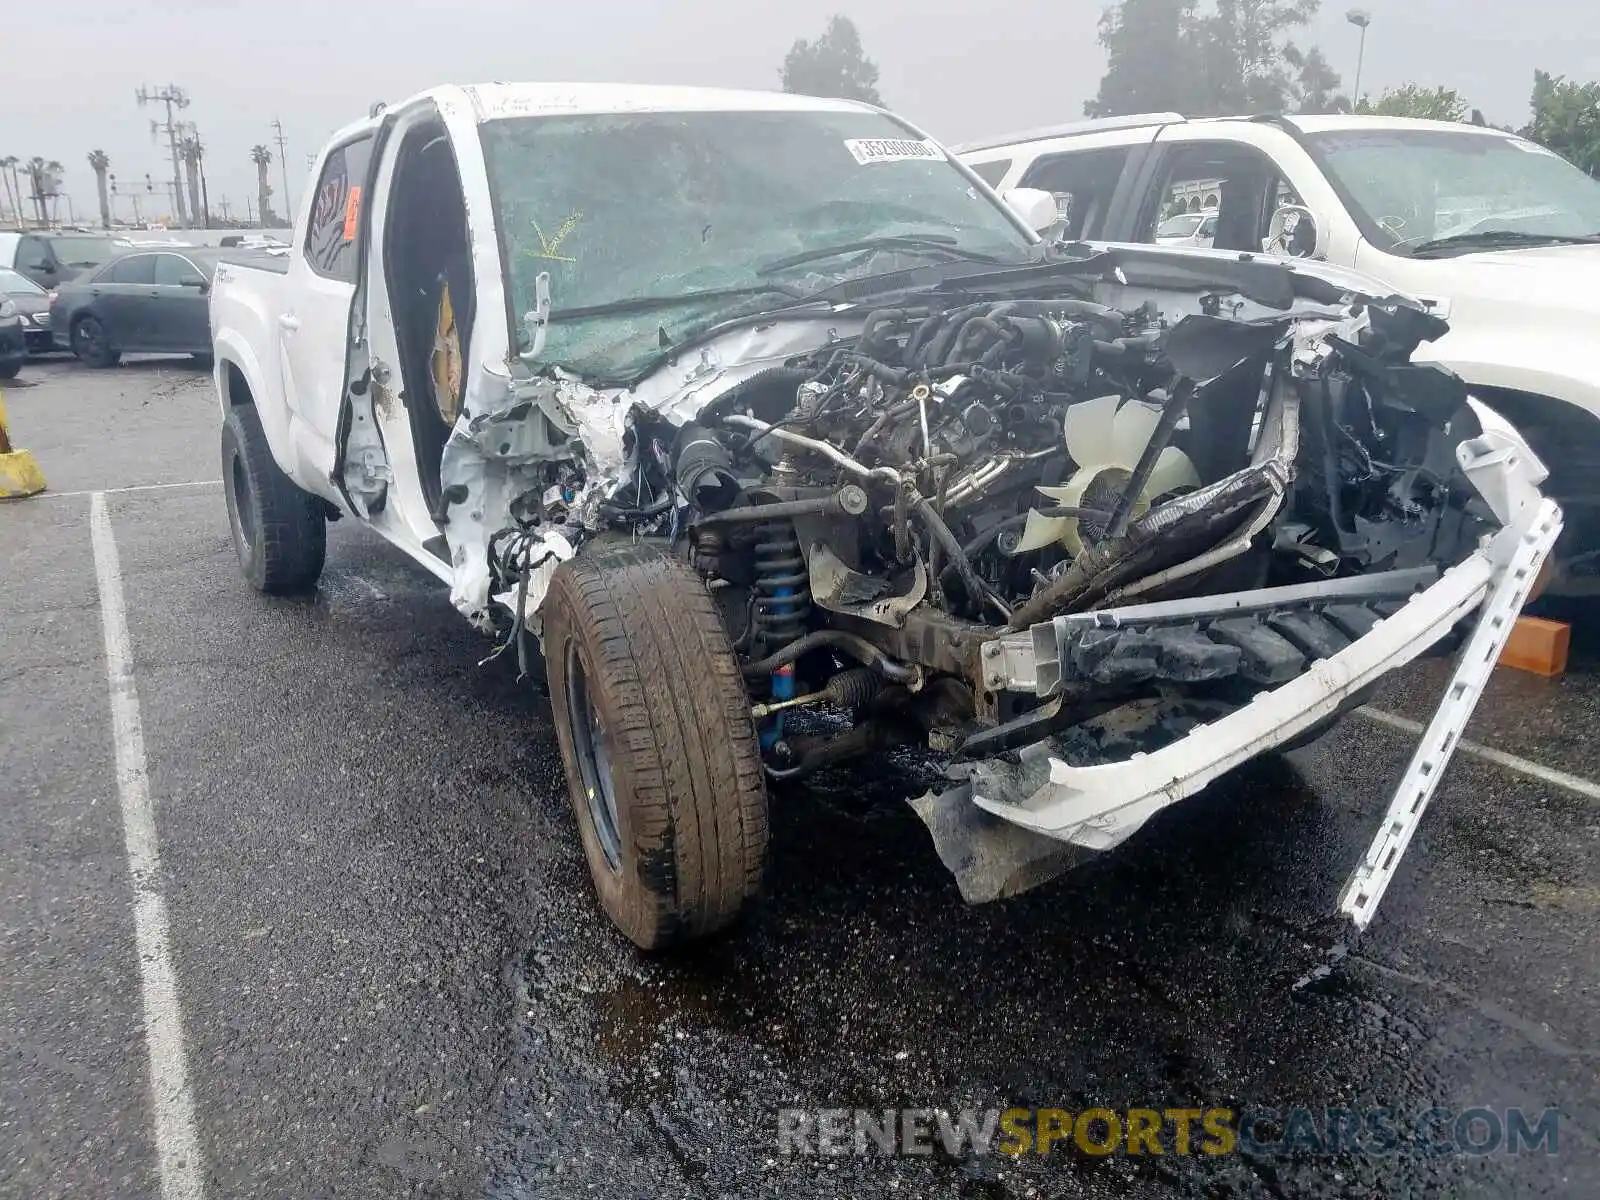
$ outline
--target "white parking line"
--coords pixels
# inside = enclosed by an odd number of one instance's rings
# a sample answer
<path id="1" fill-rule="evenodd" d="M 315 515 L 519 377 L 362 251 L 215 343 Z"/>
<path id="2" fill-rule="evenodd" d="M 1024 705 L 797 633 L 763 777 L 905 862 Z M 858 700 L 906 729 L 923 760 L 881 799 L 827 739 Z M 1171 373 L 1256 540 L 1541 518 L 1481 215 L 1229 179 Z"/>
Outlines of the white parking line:
<path id="1" fill-rule="evenodd" d="M 221 486 L 221 479 L 142 485 L 131 485 L 126 487 L 90 490 L 64 491 L 47 491 L 39 495 L 36 499 L 45 499 L 120 494 L 199 487 Z"/>
<path id="2" fill-rule="evenodd" d="M 90 526 L 102 618 L 118 789 L 133 893 L 136 946 L 142 982 L 143 1005 L 158 1158 L 163 1200 L 197 1200 L 203 1195 L 202 1166 L 186 1067 L 186 1058 L 166 905 L 161 889 L 161 870 L 118 557 L 104 493 L 91 494 Z"/>
<path id="3" fill-rule="evenodd" d="M 1572 792 L 1593 801 L 1600 802 L 1600 785 L 1585 778 L 1557 770 L 1518 756 L 1508 754 L 1463 738 L 1457 744 L 1458 752 Z M 1390 712 L 1363 706 L 1354 711 L 1375 722 L 1412 735 L 1420 735 L 1425 728 L 1422 724 Z"/>

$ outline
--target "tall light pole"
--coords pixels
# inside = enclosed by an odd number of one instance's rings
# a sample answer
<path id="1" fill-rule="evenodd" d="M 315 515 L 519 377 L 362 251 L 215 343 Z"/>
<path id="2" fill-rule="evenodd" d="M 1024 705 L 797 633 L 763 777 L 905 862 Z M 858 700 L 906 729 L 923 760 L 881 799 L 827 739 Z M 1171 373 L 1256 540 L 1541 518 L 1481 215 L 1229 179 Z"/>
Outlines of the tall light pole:
<path id="1" fill-rule="evenodd" d="M 1360 85 L 1364 59 L 1364 46 L 1367 29 L 1371 21 L 1371 14 L 1362 9 L 1352 8 L 1346 14 L 1347 22 L 1358 27 L 1360 31 L 1360 39 L 1358 53 L 1358 62 L 1351 100 L 1353 109 L 1360 101 Z"/>

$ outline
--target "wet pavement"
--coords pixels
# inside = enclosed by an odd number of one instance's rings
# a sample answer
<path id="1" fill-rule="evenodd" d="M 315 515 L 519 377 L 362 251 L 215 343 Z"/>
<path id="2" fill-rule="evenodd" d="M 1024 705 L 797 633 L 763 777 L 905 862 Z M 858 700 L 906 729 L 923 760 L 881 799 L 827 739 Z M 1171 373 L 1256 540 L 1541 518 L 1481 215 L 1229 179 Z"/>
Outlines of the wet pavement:
<path id="1" fill-rule="evenodd" d="M 87 510 L 89 489 L 147 488 L 107 494 L 122 572 L 207 1196 L 541 1197 L 1592 1196 L 1600 1193 L 1600 804 L 1500 767 L 1458 756 L 1371 931 L 1355 940 L 1327 916 L 1409 753 L 1411 738 L 1358 716 L 1306 751 L 1258 762 L 1155 820 L 1123 848 L 1032 894 L 993 906 L 965 907 L 902 798 L 922 785 L 913 757 L 775 792 L 767 895 L 733 936 L 674 956 L 643 957 L 611 932 L 591 898 L 543 697 L 459 620 L 432 579 L 350 521 L 331 527 L 329 569 L 314 599 L 271 602 L 247 591 L 234 560 L 216 474 L 216 419 L 207 375 L 169 360 L 92 373 L 64 364 L 28 369 L 35 386 L 6 390 L 18 442 L 37 452 L 56 495 L 0 508 L 0 1028 L 0 1196 L 159 1196 L 144 1037 Z M 1064 1141 L 1048 1155 L 786 1156 L 777 1147 L 779 1109 L 1393 1108 L 1402 1126 L 1430 1108 L 1560 1111 L 1555 1155 L 1312 1152 L 1093 1156 Z M 1600 639 L 1580 627 L 1573 668 L 1557 682 L 1498 674 L 1470 736 L 1558 770 L 1600 780 L 1591 730 L 1600 695 Z M 1387 684 L 1378 706 L 1423 721 L 1448 667 L 1428 662 Z"/>

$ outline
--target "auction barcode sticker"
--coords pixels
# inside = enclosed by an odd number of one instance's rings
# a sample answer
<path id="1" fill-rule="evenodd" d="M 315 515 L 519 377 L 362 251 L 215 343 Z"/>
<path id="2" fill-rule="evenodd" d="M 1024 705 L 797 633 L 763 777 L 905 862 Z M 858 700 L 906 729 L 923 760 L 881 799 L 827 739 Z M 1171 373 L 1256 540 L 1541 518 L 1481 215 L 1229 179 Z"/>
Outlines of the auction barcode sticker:
<path id="1" fill-rule="evenodd" d="M 845 139 L 845 146 L 859 164 L 912 160 L 943 161 L 946 155 L 937 145 L 929 141 L 904 139 Z"/>

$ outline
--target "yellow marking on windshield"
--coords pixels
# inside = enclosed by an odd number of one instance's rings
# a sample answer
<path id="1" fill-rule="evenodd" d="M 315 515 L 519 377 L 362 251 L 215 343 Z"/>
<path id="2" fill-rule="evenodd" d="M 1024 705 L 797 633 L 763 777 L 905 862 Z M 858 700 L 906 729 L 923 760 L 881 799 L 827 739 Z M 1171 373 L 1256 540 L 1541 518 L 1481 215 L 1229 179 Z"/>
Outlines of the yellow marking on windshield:
<path id="1" fill-rule="evenodd" d="M 547 236 L 536 220 L 529 220 L 539 240 L 540 248 L 530 252 L 531 257 L 569 263 L 577 262 L 575 258 L 558 254 L 557 252 L 582 219 L 581 212 L 574 212 L 565 218 L 552 237 Z"/>

